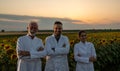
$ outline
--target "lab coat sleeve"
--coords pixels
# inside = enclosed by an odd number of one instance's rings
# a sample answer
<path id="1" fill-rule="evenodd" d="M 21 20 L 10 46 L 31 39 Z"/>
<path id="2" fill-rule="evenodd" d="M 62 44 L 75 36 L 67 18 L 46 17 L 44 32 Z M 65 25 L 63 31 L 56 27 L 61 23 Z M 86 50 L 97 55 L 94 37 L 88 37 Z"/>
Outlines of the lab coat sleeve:
<path id="1" fill-rule="evenodd" d="M 30 57 L 33 58 L 42 58 L 46 56 L 46 50 L 45 49 L 42 51 L 37 51 L 39 52 L 35 51 L 33 52 L 32 50 L 30 53 Z"/>
<path id="2" fill-rule="evenodd" d="M 55 49 L 55 55 L 59 55 L 64 54 L 62 55 L 70 53 L 69 52 L 70 46 L 69 41 L 67 37 L 64 38 L 64 39 L 66 47 L 62 47 L 64 46 L 60 47 L 58 45 Z M 57 49 L 57 47 L 58 47 L 58 48 Z"/>
<path id="3" fill-rule="evenodd" d="M 47 37 L 45 41 L 45 49 L 47 53 L 47 55 L 54 55 L 54 51 L 51 49 L 51 45 L 49 41 L 49 37 Z"/>
<path id="4" fill-rule="evenodd" d="M 16 47 L 16 51 L 18 59 L 22 59 L 24 57 L 22 55 L 18 55 L 18 54 L 20 50 L 25 50 L 23 49 L 24 47 L 22 41 L 22 39 L 20 38 L 18 38 Z"/>
<path id="5" fill-rule="evenodd" d="M 43 46 L 44 50 L 43 51 L 39 51 L 35 50 L 37 51 L 33 50 L 35 51 L 30 51 L 30 57 L 33 58 L 42 58 L 46 56 L 46 54 L 47 54 L 43 44 L 41 40 L 40 43 L 42 48 Z"/>
<path id="6" fill-rule="evenodd" d="M 96 52 L 93 44 L 91 42 L 91 55 L 95 57 L 96 59 L 97 57 Z"/>
<path id="7" fill-rule="evenodd" d="M 43 40 L 38 41 L 40 42 L 39 45 L 40 43 L 40 47 L 44 48 L 44 50 L 42 51 L 36 51 L 38 50 L 34 51 L 30 51 L 30 57 L 33 58 L 41 58 L 45 57 L 47 53 L 45 49 L 42 41 Z"/>
<path id="8" fill-rule="evenodd" d="M 75 61 L 83 63 L 89 63 L 89 57 L 78 56 L 79 53 L 78 50 L 79 47 L 76 45 L 74 47 L 74 57 Z"/>

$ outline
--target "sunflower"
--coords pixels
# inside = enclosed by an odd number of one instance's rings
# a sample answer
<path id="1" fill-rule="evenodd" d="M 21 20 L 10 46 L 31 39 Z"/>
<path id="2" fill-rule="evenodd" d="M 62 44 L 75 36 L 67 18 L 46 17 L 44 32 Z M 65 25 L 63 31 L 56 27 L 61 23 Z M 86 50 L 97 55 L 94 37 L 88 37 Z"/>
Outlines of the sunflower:
<path id="1" fill-rule="evenodd" d="M 114 39 L 110 39 L 110 44 L 114 43 Z"/>
<path id="2" fill-rule="evenodd" d="M 99 44 L 101 45 L 105 45 L 108 44 L 106 39 L 101 39 L 103 40 L 100 40 Z"/>
<path id="3" fill-rule="evenodd" d="M 9 48 L 6 52 L 6 54 L 10 55 L 14 53 L 15 51 L 15 50 L 10 48 L 10 50 Z"/>
<path id="4" fill-rule="evenodd" d="M 3 43 L 1 44 L 0 45 L 2 47 L 4 47 L 4 43 Z"/>
<path id="5" fill-rule="evenodd" d="M 11 45 L 5 45 L 4 48 L 6 50 L 10 49 L 11 47 Z"/>
<path id="6" fill-rule="evenodd" d="M 17 55 L 16 54 L 12 54 L 11 56 L 11 60 L 15 59 L 16 60 L 17 59 Z"/>
<path id="7" fill-rule="evenodd" d="M 71 40 L 70 43 L 70 45 L 73 45 L 74 44 L 74 40 Z"/>

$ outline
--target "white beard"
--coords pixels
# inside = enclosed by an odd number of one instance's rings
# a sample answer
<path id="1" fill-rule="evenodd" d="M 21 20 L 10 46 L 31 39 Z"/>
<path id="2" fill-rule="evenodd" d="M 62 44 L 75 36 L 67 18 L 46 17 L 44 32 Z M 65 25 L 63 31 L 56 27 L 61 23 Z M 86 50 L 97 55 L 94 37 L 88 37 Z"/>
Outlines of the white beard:
<path id="1" fill-rule="evenodd" d="M 37 34 L 35 33 L 30 32 L 28 33 L 32 36 L 35 36 Z"/>

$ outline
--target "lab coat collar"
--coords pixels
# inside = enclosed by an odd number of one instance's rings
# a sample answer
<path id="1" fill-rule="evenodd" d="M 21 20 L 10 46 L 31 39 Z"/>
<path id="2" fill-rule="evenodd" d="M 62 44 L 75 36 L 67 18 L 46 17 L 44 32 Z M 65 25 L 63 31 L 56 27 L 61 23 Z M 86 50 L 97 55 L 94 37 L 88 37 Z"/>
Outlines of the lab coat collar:
<path id="1" fill-rule="evenodd" d="M 86 40 L 84 44 L 81 40 L 79 43 L 85 45 L 87 44 L 87 42 Z"/>
<path id="2" fill-rule="evenodd" d="M 31 38 L 28 33 L 26 36 L 31 39 Z M 37 37 L 35 35 L 33 39 L 36 39 Z"/>

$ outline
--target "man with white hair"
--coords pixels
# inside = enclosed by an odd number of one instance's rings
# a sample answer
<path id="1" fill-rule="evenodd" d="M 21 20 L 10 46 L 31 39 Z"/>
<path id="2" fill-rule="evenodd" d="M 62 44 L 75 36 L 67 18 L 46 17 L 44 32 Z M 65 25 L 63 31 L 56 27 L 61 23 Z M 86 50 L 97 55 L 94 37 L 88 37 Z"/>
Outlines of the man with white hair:
<path id="1" fill-rule="evenodd" d="M 42 71 L 41 60 L 40 58 L 45 56 L 46 54 L 45 49 L 44 51 L 44 46 L 41 39 L 40 39 L 35 36 L 38 30 L 38 24 L 35 22 L 30 22 L 27 27 L 27 31 L 28 31 L 27 35 L 19 37 L 17 41 L 17 45 L 16 50 L 18 58 L 18 60 L 17 71 Z M 39 58 L 35 58 L 35 56 L 31 54 L 35 54 L 36 51 L 37 53 L 37 51 L 41 52 L 39 54 Z"/>

